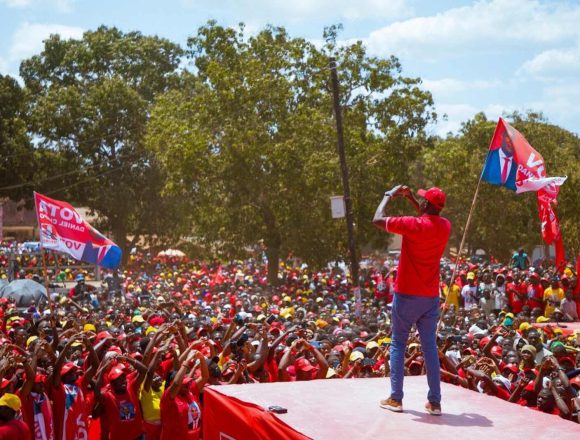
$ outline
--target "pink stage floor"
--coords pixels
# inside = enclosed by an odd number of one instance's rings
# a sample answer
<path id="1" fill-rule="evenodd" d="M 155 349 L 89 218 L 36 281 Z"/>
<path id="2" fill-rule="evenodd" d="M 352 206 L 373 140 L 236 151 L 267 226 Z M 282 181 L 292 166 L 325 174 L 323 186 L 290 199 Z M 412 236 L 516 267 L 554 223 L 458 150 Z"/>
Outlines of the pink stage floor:
<path id="1" fill-rule="evenodd" d="M 576 330 L 580 330 L 580 322 L 567 322 L 565 323 L 534 323 L 533 326 L 538 328 L 547 327 L 545 326 L 558 327 L 563 330 L 563 334 L 567 336 L 574 333 Z"/>
<path id="2" fill-rule="evenodd" d="M 289 409 L 287 414 L 277 415 L 280 419 L 303 434 L 317 440 L 347 440 L 392 438 L 429 440 L 446 439 L 469 439 L 502 440 L 517 439 L 580 440 L 580 425 L 563 420 L 556 416 L 548 415 L 467 390 L 457 386 L 442 384 L 443 405 L 443 415 L 439 417 L 428 415 L 424 410 L 427 389 L 426 377 L 405 377 L 404 413 L 393 413 L 378 407 L 379 400 L 388 396 L 388 379 L 320 380 L 309 382 L 237 385 L 215 387 L 217 392 L 265 407 L 278 405 Z"/>

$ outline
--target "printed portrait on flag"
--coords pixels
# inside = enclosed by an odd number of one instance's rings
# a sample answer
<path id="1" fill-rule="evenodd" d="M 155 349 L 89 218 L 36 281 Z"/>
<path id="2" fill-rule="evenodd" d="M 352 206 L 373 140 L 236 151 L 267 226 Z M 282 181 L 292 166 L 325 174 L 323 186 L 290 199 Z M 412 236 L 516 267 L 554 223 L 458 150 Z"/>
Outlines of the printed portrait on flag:
<path id="1" fill-rule="evenodd" d="M 507 127 L 506 126 L 499 136 L 500 141 L 498 145 L 492 146 L 489 151 L 482 178 L 492 184 L 504 186 L 511 190 L 516 191 L 516 177 L 518 168 L 515 159 L 515 149 Z"/>

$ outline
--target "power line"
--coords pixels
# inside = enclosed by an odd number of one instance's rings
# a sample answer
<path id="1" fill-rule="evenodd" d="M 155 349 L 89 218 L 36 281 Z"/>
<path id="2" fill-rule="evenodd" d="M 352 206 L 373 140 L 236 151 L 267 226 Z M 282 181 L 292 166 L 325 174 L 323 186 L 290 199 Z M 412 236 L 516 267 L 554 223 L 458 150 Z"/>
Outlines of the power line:
<path id="1" fill-rule="evenodd" d="M 79 173 L 83 173 L 102 164 L 96 164 L 90 165 L 84 168 L 70 171 L 56 175 L 50 176 L 40 180 L 31 181 L 18 184 L 15 184 L 3 187 L 0 188 L 0 191 L 9 190 L 15 189 L 27 186 L 33 186 L 38 184 L 44 182 Z M 135 156 L 139 155 L 139 153 L 135 153 L 124 157 L 123 159 L 131 158 Z"/>
<path id="2" fill-rule="evenodd" d="M 121 169 L 127 166 L 127 165 L 131 165 L 137 162 L 136 159 L 135 161 L 129 162 L 114 168 L 112 168 L 101 173 L 91 176 L 87 178 L 65 186 L 47 192 L 43 192 L 44 195 L 51 195 L 73 187 L 87 182 L 95 179 L 102 176 L 112 173 Z M 34 197 L 30 197 L 24 200 L 28 201 L 32 201 Z"/>
<path id="3" fill-rule="evenodd" d="M 118 134 L 104 134 L 106 135 L 96 136 L 91 138 L 85 139 L 77 139 L 66 137 L 61 138 L 61 141 L 75 142 L 79 144 L 89 143 L 103 139 L 107 139 L 117 137 L 119 137 Z M 6 155 L 1 155 L 4 160 L 23 155 L 28 155 L 35 152 L 40 151 L 53 151 L 55 150 L 47 149 L 42 150 L 40 149 L 34 149 L 31 151 L 23 151 Z M 134 132 L 139 126 L 135 126 L 133 127 L 129 127 L 124 130 L 130 133 Z M 58 140 L 51 140 L 50 142 L 58 143 Z M 43 137 L 45 139 L 47 138 Z"/>

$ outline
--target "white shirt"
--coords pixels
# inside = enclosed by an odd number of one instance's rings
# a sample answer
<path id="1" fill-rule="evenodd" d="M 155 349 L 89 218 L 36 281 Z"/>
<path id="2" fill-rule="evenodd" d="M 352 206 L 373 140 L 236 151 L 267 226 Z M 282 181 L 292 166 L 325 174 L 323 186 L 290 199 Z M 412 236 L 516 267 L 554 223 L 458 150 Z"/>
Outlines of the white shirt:
<path id="1" fill-rule="evenodd" d="M 464 300 L 464 303 L 465 309 L 470 309 L 477 305 L 477 299 L 473 297 L 476 295 L 477 291 L 477 286 L 471 286 L 467 284 L 462 288 L 461 295 Z"/>
<path id="2" fill-rule="evenodd" d="M 507 158 L 507 167 L 506 180 L 509 175 L 513 161 L 513 154 L 512 156 L 508 156 L 504 153 L 502 149 L 500 147 L 499 151 L 500 167 L 500 176 L 504 175 L 503 174 L 504 165 Z"/>

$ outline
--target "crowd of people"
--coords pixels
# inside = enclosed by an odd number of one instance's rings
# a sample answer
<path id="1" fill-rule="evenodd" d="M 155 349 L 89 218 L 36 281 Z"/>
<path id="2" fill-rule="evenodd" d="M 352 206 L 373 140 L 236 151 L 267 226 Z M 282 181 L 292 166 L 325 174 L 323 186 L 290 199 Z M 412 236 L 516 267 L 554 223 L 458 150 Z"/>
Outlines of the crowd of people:
<path id="1" fill-rule="evenodd" d="M 204 387 L 231 384 L 286 381 L 327 380 L 389 376 L 391 333 L 390 304 L 397 274 L 396 261 L 374 259 L 362 270 L 360 295 L 341 264 L 315 270 L 294 259 L 281 263 L 277 287 L 267 284 L 267 270 L 262 261 L 201 262 L 178 258 L 155 258 L 136 252 L 123 271 L 109 273 L 99 285 L 88 273 L 69 271 L 64 264 L 52 277 L 65 273 L 63 281 L 75 279 L 75 286 L 50 295 L 52 301 L 19 309 L 8 298 L 0 298 L 0 439 L 155 439 L 200 438 Z M 453 263 L 441 263 L 441 318 L 437 336 L 442 380 L 580 424 L 580 330 L 572 331 L 564 322 L 579 320 L 580 296 L 575 267 L 571 263 L 562 273 L 542 266 L 533 267 L 515 255 L 509 265 L 461 262 L 452 283 Z M 406 350 L 405 375 L 426 374 L 421 345 L 414 328 Z M 35 274 L 22 266 L 18 276 L 31 278 Z M 6 265 L 0 265 L 0 277 L 7 278 Z"/>

